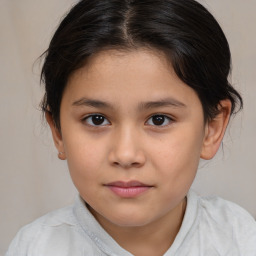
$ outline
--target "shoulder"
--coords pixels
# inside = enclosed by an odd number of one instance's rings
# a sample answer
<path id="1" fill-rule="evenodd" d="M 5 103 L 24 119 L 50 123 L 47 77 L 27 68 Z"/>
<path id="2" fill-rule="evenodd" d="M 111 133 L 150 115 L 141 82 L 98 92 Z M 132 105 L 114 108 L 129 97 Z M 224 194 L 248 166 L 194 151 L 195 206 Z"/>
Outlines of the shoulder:
<path id="1" fill-rule="evenodd" d="M 69 255 L 68 252 L 72 251 L 75 253 L 72 255 L 82 255 L 84 248 L 90 251 L 91 245 L 90 239 L 82 238 L 81 235 L 80 228 L 75 217 L 73 213 L 73 206 L 69 206 L 49 213 L 41 217 L 29 224 L 20 229 L 10 245 L 8 250 L 5 256 L 41 256 L 45 255 L 52 256 L 58 256 Z M 76 252 L 77 249 L 74 247 L 83 240 L 83 245 L 80 252 Z"/>
<path id="2" fill-rule="evenodd" d="M 215 244 L 225 245 L 228 248 L 232 248 L 233 251 L 237 250 L 242 253 L 242 255 L 256 255 L 256 222 L 254 218 L 244 209 L 236 204 L 216 196 L 208 196 L 206 197 L 198 197 L 199 221 L 199 226 L 205 235 L 209 235 L 215 242 Z"/>
<path id="3" fill-rule="evenodd" d="M 75 220 L 72 216 L 72 206 L 67 206 L 69 207 L 62 208 L 48 213 L 32 222 L 32 223 L 28 224 L 22 228 L 21 229 L 18 233 L 17 235 L 22 235 L 24 239 L 29 239 L 36 236 L 38 234 L 42 231 L 42 229 L 49 227 L 55 227 L 63 225 L 73 226 L 76 225 Z"/>
<path id="4" fill-rule="evenodd" d="M 19 252 L 19 255 L 26 255 L 30 247 L 37 241 L 38 241 L 38 237 L 40 237 L 45 234 L 45 229 L 56 226 L 61 225 L 65 223 L 70 223 L 68 224 L 74 223 L 70 217 L 71 207 L 64 207 L 66 208 L 59 209 L 49 213 L 39 218 L 32 222 L 33 223 L 28 224 L 20 229 L 13 240 L 10 245 L 7 253 L 6 256 L 11 255 L 15 255 L 15 252 Z"/>
<path id="5" fill-rule="evenodd" d="M 256 223 L 253 217 L 244 209 L 238 205 L 234 203 L 216 196 L 205 196 L 203 197 L 198 197 L 198 200 L 199 206 L 203 215 L 207 216 L 213 219 L 218 223 L 232 223 L 232 226 L 242 224 L 246 226 L 254 226 Z"/>

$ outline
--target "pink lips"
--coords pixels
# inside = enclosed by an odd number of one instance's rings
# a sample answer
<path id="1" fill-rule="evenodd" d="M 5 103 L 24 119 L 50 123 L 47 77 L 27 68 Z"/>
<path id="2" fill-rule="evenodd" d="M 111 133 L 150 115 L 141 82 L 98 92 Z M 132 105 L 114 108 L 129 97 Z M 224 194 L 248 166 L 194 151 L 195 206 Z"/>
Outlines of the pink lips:
<path id="1" fill-rule="evenodd" d="M 127 182 L 119 181 L 115 181 L 117 182 L 112 182 L 105 185 L 107 187 L 114 193 L 119 196 L 125 198 L 132 198 L 138 196 L 143 193 L 147 191 L 154 186 L 147 185 L 137 181 L 131 181 Z"/>

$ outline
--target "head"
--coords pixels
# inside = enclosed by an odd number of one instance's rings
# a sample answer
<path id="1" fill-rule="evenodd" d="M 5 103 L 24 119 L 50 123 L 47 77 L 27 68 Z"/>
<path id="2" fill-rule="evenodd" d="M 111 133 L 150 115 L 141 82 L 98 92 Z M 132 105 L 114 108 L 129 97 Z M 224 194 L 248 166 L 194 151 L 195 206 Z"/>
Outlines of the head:
<path id="1" fill-rule="evenodd" d="M 46 53 L 42 74 L 46 92 L 42 105 L 51 128 L 56 147 L 61 152 L 60 159 L 67 159 L 72 178 L 81 195 L 90 206 L 99 219 L 109 220 L 117 225 L 136 226 L 147 224 L 165 215 L 180 206 L 194 178 L 200 157 L 207 159 L 212 158 L 218 149 L 226 128 L 230 116 L 242 101 L 241 97 L 228 81 L 230 70 L 230 52 L 228 43 L 220 27 L 212 15 L 202 6 L 193 0 L 83 0 L 73 7 L 61 23 L 54 36 Z M 129 182 L 124 186 L 139 186 L 141 190 L 129 190 L 120 187 L 122 182 Z M 109 204 L 109 210 L 102 206 L 102 202 Z M 157 210 L 150 209 L 157 204 Z M 138 216 L 131 220 L 130 215 Z M 145 212 L 150 213 L 145 217 Z"/>
<path id="2" fill-rule="evenodd" d="M 215 19 L 203 6 L 193 0 L 150 0 L 142 1 L 122 0 L 118 1 L 114 0 L 90 1 L 82 0 L 71 10 L 61 23 L 52 39 L 49 47 L 45 54 L 45 60 L 41 77 L 45 84 L 45 96 L 42 102 L 42 111 L 49 111 L 52 115 L 56 125 L 60 130 L 60 106 L 63 92 L 71 75 L 77 70 L 87 64 L 92 56 L 99 52 L 107 49 L 126 50 L 132 50 L 143 47 L 163 52 L 172 65 L 177 76 L 186 84 L 195 90 L 203 106 L 205 120 L 211 120 L 218 112 L 219 103 L 225 99 L 229 99 L 232 104 L 231 115 L 238 104 L 242 104 L 242 99 L 235 89 L 231 86 L 228 80 L 231 64 L 230 49 L 224 33 Z"/>

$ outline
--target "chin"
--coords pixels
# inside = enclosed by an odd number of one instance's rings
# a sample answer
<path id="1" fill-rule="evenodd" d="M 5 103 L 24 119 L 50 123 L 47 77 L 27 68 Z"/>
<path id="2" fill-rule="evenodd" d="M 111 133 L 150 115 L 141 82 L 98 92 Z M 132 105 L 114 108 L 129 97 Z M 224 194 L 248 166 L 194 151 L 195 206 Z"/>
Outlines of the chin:
<path id="1" fill-rule="evenodd" d="M 112 215 L 108 220 L 114 224 L 120 227 L 129 228 L 146 226 L 148 224 L 154 221 L 154 219 L 149 217 L 147 219 L 145 215 L 143 216 L 139 216 L 135 214 L 131 214 L 131 215 L 123 215 L 116 216 L 116 217 Z"/>

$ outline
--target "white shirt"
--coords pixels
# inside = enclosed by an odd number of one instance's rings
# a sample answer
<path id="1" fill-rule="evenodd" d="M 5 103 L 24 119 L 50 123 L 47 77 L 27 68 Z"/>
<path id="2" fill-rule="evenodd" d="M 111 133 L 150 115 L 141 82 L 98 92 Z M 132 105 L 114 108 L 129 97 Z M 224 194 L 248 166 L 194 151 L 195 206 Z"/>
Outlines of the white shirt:
<path id="1" fill-rule="evenodd" d="M 188 255 L 197 256 L 256 256 L 256 222 L 245 210 L 233 203 L 229 202 L 217 197 L 199 197 L 194 192 L 190 191 L 187 197 L 187 206 L 185 215 L 179 232 L 173 244 L 163 256 L 184 256 Z M 67 207 L 47 214 L 21 229 L 12 242 L 6 256 L 96 256 L 102 255 L 121 256 L 131 256 L 132 254 L 121 248 L 99 224 L 86 207 L 84 201 L 78 196 L 73 206 Z"/>

